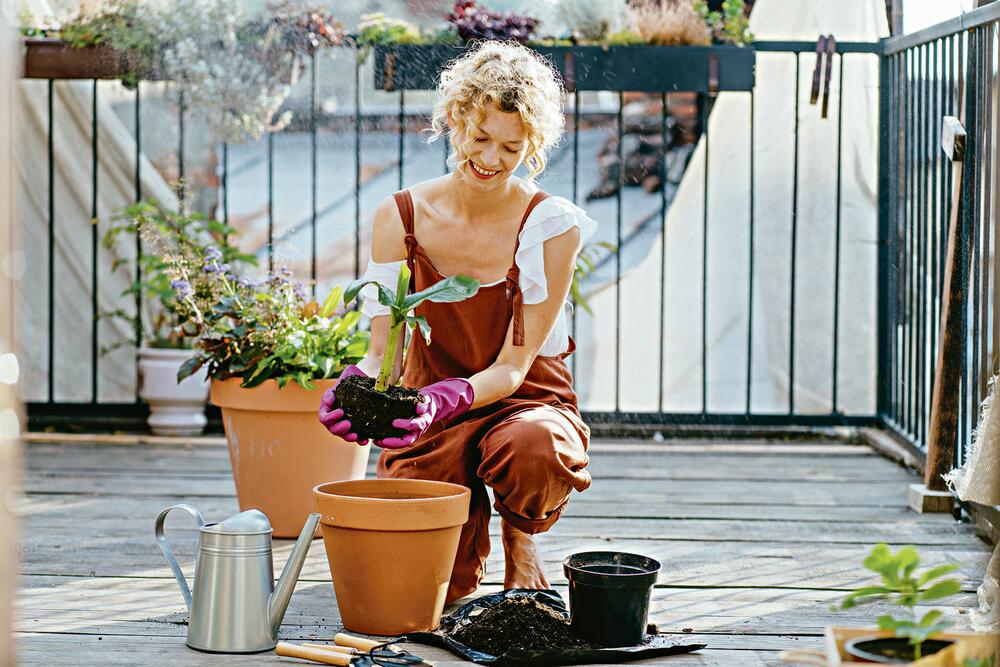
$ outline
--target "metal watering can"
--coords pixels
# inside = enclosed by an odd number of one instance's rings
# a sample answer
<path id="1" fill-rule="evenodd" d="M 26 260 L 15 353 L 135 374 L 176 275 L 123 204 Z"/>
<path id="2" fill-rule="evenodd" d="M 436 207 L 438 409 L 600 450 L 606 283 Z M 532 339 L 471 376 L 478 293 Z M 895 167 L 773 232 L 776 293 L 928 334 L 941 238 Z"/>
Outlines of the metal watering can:
<path id="1" fill-rule="evenodd" d="M 198 510 L 191 505 L 177 504 L 163 510 L 155 521 L 156 540 L 179 584 L 189 611 L 187 646 L 202 651 L 228 653 L 248 653 L 270 650 L 276 646 L 278 632 L 320 518 L 318 513 L 310 514 L 276 586 L 273 577 L 271 526 L 266 516 L 258 510 L 247 510 L 219 523 L 206 523 Z M 195 570 L 193 595 L 164 535 L 163 526 L 167 513 L 177 508 L 194 516 L 200 531 Z"/>

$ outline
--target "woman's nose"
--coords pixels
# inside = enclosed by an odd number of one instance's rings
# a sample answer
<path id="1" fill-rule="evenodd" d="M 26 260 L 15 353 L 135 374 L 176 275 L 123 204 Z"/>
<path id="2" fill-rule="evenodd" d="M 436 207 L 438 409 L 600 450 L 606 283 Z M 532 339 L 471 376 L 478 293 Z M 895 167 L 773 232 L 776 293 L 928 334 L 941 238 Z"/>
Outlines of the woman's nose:
<path id="1" fill-rule="evenodd" d="M 483 168 L 492 169 L 497 168 L 498 162 L 498 152 L 496 148 L 492 146 L 486 148 L 482 151 L 480 159 L 481 159 Z"/>

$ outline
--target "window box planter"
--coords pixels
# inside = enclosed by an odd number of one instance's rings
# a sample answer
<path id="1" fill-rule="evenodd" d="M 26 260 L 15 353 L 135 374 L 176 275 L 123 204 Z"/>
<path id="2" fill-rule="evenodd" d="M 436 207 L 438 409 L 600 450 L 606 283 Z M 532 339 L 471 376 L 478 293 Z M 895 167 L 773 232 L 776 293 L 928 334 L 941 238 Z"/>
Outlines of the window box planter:
<path id="1" fill-rule="evenodd" d="M 56 79 L 118 79 L 139 69 L 139 59 L 136 53 L 124 52 L 105 46 L 75 47 L 68 44 L 59 39 L 45 38 L 29 38 L 23 40 L 24 66 L 23 78 Z M 148 79 L 153 77 L 143 76 Z"/>
<path id="2" fill-rule="evenodd" d="M 560 72 L 568 90 L 656 92 L 690 92 L 747 91 L 753 89 L 755 78 L 755 50 L 751 47 L 719 46 L 686 46 L 674 47 L 652 46 L 558 46 L 554 47 L 535 47 L 536 51 L 549 58 Z M 464 52 L 464 47 L 444 45 L 394 45 L 376 47 L 374 51 L 375 87 L 388 91 L 401 89 L 428 90 L 436 87 L 439 74 L 446 64 Z"/>

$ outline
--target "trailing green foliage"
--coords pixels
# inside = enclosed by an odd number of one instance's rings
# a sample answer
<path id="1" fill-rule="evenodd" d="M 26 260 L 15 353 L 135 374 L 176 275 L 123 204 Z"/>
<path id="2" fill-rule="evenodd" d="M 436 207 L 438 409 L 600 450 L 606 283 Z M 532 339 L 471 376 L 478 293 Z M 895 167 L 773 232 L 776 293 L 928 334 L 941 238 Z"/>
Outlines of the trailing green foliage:
<path id="1" fill-rule="evenodd" d="M 415 308 L 426 301 L 441 303 L 460 302 L 476 294 L 480 285 L 479 281 L 462 275 L 448 277 L 419 292 L 408 294 L 411 272 L 404 262 L 400 268 L 395 292 L 376 281 L 357 280 L 350 284 L 344 294 L 345 305 L 355 300 L 360 292 L 366 285 L 373 284 L 377 287 L 379 303 L 390 308 L 390 328 L 387 343 L 375 389 L 384 392 L 388 388 L 400 336 L 404 325 L 418 330 L 429 344 L 431 339 L 431 329 L 425 318 L 414 314 Z"/>
<path id="2" fill-rule="evenodd" d="M 148 320 L 123 308 L 103 313 L 102 317 L 113 317 L 127 321 L 147 345 L 158 348 L 191 348 L 194 342 L 193 336 L 182 328 L 186 306 L 176 298 L 181 292 L 195 299 L 209 297 L 211 290 L 211 277 L 203 268 L 203 256 L 212 248 L 219 253 L 219 262 L 228 266 L 253 266 L 256 262 L 253 256 L 242 253 L 230 242 L 238 236 L 237 229 L 198 213 L 180 213 L 169 210 L 151 200 L 132 204 L 112 219 L 102 238 L 103 246 L 117 255 L 134 253 L 134 243 L 127 251 L 119 247 L 122 236 L 139 237 L 142 244 L 142 255 L 138 262 L 139 272 L 135 280 L 121 295 L 134 298 L 140 297 L 147 308 L 152 304 L 152 315 Z M 112 272 L 135 273 L 135 261 L 118 256 L 111 264 Z M 102 349 L 105 353 L 132 342 L 120 341 Z"/>
<path id="3" fill-rule="evenodd" d="M 335 287 L 321 304 L 308 299 L 304 284 L 288 280 L 286 271 L 258 283 L 223 272 L 213 274 L 218 286 L 215 301 L 200 309 L 191 304 L 187 323 L 199 336 L 196 356 L 183 366 L 178 376 L 179 381 L 206 365 L 211 378 L 220 379 L 242 377 L 241 387 L 253 387 L 273 378 L 281 388 L 293 380 L 306 389 L 315 389 L 313 380 L 335 378 L 348 365 L 357 363 L 367 351 L 370 333 L 357 330 L 360 313 L 348 312 L 339 317 L 334 314 L 341 295 L 341 287 Z"/>
<path id="4" fill-rule="evenodd" d="M 895 636 L 907 638 L 915 650 L 915 657 L 920 658 L 920 646 L 929 637 L 950 627 L 952 623 L 943 619 L 943 613 L 933 609 L 917 620 L 914 609 L 917 604 L 938 600 L 961 592 L 961 584 L 958 579 L 941 579 L 959 569 L 957 565 L 950 564 L 933 567 L 917 575 L 920 560 L 917 550 L 911 546 L 905 546 L 893 555 L 887 544 L 881 543 L 874 547 L 862 563 L 867 569 L 880 575 L 882 581 L 881 585 L 862 587 L 852 592 L 833 608 L 848 609 L 864 604 L 885 600 L 910 609 L 910 618 L 900 618 L 890 615 L 882 615 L 877 620 L 879 628 L 893 632 Z"/>
<path id="5" fill-rule="evenodd" d="M 710 11 L 706 0 L 693 0 L 694 8 L 710 27 L 714 37 L 719 42 L 732 44 L 738 46 L 747 46 L 753 41 L 754 37 L 749 28 L 749 20 L 746 14 L 744 0 L 724 0 L 722 4 L 722 11 Z"/>

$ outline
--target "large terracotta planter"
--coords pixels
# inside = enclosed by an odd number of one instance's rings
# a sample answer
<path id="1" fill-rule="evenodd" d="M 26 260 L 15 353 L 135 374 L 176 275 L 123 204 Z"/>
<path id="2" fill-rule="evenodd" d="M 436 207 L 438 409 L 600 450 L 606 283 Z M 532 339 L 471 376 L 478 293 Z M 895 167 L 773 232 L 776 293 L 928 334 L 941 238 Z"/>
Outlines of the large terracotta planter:
<path id="1" fill-rule="evenodd" d="M 323 537 L 341 617 L 347 630 L 373 635 L 394 636 L 413 631 L 434 630 L 439 624 L 457 551 L 461 528 L 468 518 L 471 493 L 468 488 L 451 483 L 403 479 L 376 479 L 318 485 L 315 490 L 316 508 L 320 512 Z"/>
<path id="2" fill-rule="evenodd" d="M 239 377 L 222 381 L 212 380 L 211 401 L 221 409 L 240 509 L 259 509 L 268 516 L 275 537 L 288 538 L 297 537 L 314 507 L 313 488 L 318 484 L 335 480 L 358 480 L 364 477 L 371 446 L 359 446 L 331 435 L 318 420 L 317 415 L 322 394 L 334 381 L 316 381 L 317 389 L 309 391 L 292 382 L 280 390 L 273 379 L 251 389 L 241 389 Z"/>

